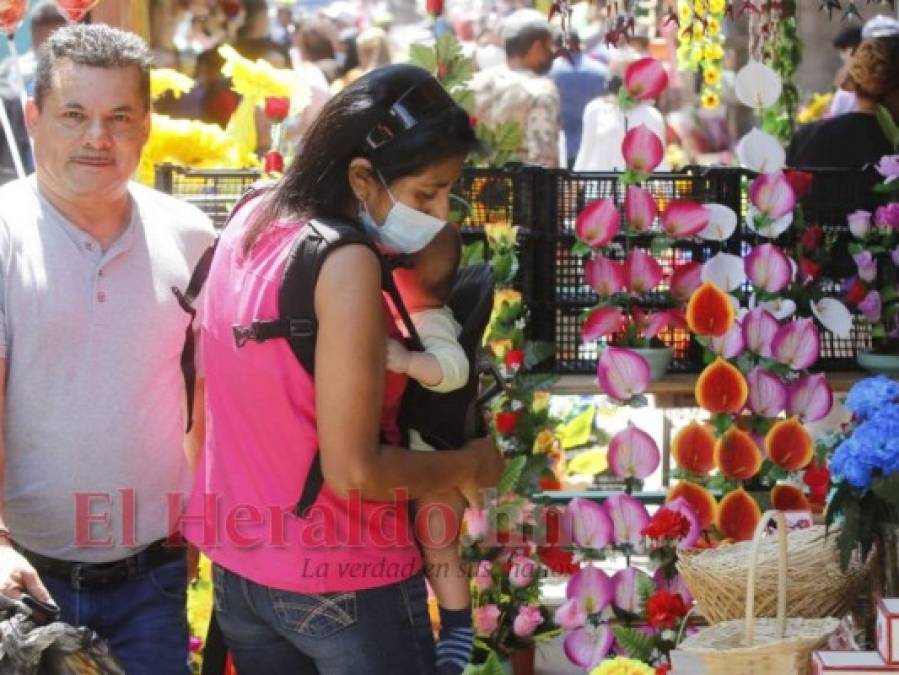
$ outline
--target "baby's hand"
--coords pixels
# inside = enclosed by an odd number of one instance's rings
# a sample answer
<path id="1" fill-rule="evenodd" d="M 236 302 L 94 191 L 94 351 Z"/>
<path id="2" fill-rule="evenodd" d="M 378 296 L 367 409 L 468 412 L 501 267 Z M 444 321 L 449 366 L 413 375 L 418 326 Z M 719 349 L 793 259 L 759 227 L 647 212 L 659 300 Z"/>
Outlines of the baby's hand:
<path id="1" fill-rule="evenodd" d="M 393 339 L 388 338 L 386 354 L 387 369 L 393 372 L 404 374 L 408 372 L 410 357 L 410 353 L 403 344 Z"/>

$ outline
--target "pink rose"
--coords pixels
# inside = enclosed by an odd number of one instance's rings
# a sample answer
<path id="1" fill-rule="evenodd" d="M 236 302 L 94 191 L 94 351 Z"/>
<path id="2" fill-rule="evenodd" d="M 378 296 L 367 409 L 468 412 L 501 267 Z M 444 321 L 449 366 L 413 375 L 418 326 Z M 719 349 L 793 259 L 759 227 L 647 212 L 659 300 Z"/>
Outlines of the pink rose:
<path id="1" fill-rule="evenodd" d="M 513 631 L 515 635 L 521 638 L 528 638 L 533 634 L 537 627 L 543 623 L 543 616 L 538 608 L 529 606 L 525 606 L 520 608 L 519 612 L 513 622 Z"/>
<path id="2" fill-rule="evenodd" d="M 497 628 L 500 615 L 500 609 L 494 604 L 489 604 L 482 607 L 476 608 L 473 612 L 473 621 L 476 633 L 480 636 L 488 636 Z"/>
<path id="3" fill-rule="evenodd" d="M 478 562 L 476 570 L 473 576 L 474 583 L 479 592 L 483 593 L 487 591 L 493 586 L 493 582 L 491 573 L 492 567 L 492 563 L 486 560 L 482 560 Z"/>
<path id="4" fill-rule="evenodd" d="M 466 532 L 474 540 L 486 538 L 489 529 L 487 509 L 477 509 L 467 508 L 465 518 L 466 526 Z"/>
<path id="5" fill-rule="evenodd" d="M 510 583 L 513 588 L 522 588 L 528 586 L 535 577 L 538 567 L 537 562 L 530 558 L 515 554 L 511 560 L 511 568 L 509 574 L 509 579 Z"/>

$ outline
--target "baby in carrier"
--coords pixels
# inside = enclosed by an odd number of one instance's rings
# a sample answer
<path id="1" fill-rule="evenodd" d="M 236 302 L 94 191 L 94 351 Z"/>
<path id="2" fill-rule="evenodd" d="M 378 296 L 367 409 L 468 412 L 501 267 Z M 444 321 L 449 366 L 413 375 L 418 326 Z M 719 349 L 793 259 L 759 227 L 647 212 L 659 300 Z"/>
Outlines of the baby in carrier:
<path id="1" fill-rule="evenodd" d="M 446 303 L 456 278 L 461 256 L 461 238 L 455 227 L 448 224 L 426 248 L 412 256 L 413 267 L 396 269 L 393 276 L 425 351 L 411 351 L 398 341 L 389 338 L 387 348 L 387 369 L 404 374 L 427 389 L 437 393 L 446 393 L 465 387 L 470 373 L 468 357 L 457 339 L 462 329 Z M 427 512 L 426 532 L 419 535 L 426 566 L 426 574 L 438 600 L 441 620 L 441 629 L 437 647 L 438 672 L 442 675 L 461 673 L 470 657 L 473 640 L 470 601 L 469 577 L 462 564 L 458 546 L 459 526 L 468 500 L 456 490 L 417 500 L 416 509 Z M 409 446 L 411 450 L 433 451 L 416 429 L 409 429 Z M 448 506 L 455 518 L 449 517 Z"/>

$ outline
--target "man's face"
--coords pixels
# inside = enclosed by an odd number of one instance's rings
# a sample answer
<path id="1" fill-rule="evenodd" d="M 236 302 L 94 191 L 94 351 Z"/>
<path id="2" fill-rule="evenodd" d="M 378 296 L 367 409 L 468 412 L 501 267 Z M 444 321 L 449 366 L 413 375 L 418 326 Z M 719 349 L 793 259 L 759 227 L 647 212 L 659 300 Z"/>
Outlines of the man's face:
<path id="1" fill-rule="evenodd" d="M 549 72 L 553 64 L 555 53 L 554 45 L 551 36 L 535 43 L 532 48 L 532 55 L 533 55 L 531 68 L 537 75 L 544 75 Z"/>
<path id="2" fill-rule="evenodd" d="M 34 101 L 29 101 L 26 110 L 26 122 L 34 143 L 35 160 L 39 181 L 52 191 L 67 199 L 102 198 L 121 195 L 137 166 L 150 129 L 150 114 L 141 96 L 139 71 L 137 67 L 103 68 L 77 65 L 66 59 L 61 59 L 54 66 L 50 88 L 39 109 Z"/>

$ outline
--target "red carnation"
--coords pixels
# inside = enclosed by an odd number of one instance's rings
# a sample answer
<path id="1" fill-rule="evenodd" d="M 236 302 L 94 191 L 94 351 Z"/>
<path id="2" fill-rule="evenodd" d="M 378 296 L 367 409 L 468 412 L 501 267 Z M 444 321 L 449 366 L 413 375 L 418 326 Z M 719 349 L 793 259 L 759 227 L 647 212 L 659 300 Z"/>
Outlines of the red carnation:
<path id="1" fill-rule="evenodd" d="M 824 230 L 820 225 L 815 224 L 808 227 L 803 233 L 800 239 L 800 242 L 806 252 L 814 251 L 819 247 L 823 240 L 824 236 Z"/>
<path id="2" fill-rule="evenodd" d="M 288 116 L 290 108 L 290 99 L 286 97 L 266 97 L 264 111 L 266 117 L 271 121 L 277 123 L 282 122 Z"/>
<path id="3" fill-rule="evenodd" d="M 864 299 L 867 294 L 867 290 L 864 284 L 857 276 L 852 282 L 846 293 L 846 302 L 851 305 L 857 305 Z"/>
<path id="4" fill-rule="evenodd" d="M 670 673 L 672 666 L 666 663 L 664 663 L 657 666 L 655 671 L 655 675 L 667 675 Z"/>
<path id="5" fill-rule="evenodd" d="M 648 623 L 655 628 L 673 628 L 679 619 L 686 615 L 688 609 L 679 593 L 671 593 L 660 590 L 654 593 L 647 602 L 646 610 Z"/>
<path id="6" fill-rule="evenodd" d="M 497 431 L 504 435 L 512 435 L 515 431 L 520 413 L 520 411 L 503 411 L 497 413 L 495 418 Z"/>
<path id="7" fill-rule="evenodd" d="M 797 200 L 802 199 L 809 189 L 813 180 L 813 176 L 811 173 L 797 170 L 791 170 L 784 173 L 785 178 L 792 188 Z"/>
<path id="8" fill-rule="evenodd" d="M 806 484 L 811 487 L 828 486 L 830 482 L 830 472 L 825 463 L 812 462 L 806 469 L 804 473 L 803 479 Z"/>
<path id="9" fill-rule="evenodd" d="M 507 351 L 504 357 L 504 364 L 509 368 L 513 370 L 518 370 L 523 366 L 524 360 L 524 351 L 519 349 L 513 349 L 508 351 Z"/>
<path id="10" fill-rule="evenodd" d="M 677 540 L 683 538 L 690 532 L 690 522 L 683 514 L 666 508 L 661 508 L 654 515 L 650 521 L 640 533 L 654 540 L 672 539 Z"/>
<path id="11" fill-rule="evenodd" d="M 268 174 L 279 173 L 283 173 L 284 167 L 284 159 L 280 152 L 273 150 L 266 153 L 264 157 L 264 172 Z"/>
<path id="12" fill-rule="evenodd" d="M 821 274 L 822 269 L 822 265 L 806 257 L 800 256 L 798 264 L 799 264 L 800 280 L 805 283 L 817 280 Z"/>

